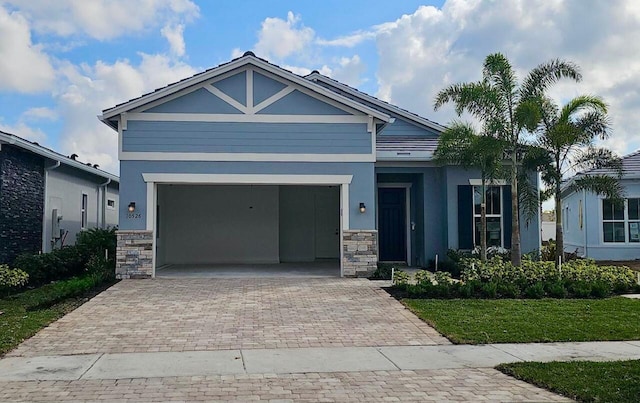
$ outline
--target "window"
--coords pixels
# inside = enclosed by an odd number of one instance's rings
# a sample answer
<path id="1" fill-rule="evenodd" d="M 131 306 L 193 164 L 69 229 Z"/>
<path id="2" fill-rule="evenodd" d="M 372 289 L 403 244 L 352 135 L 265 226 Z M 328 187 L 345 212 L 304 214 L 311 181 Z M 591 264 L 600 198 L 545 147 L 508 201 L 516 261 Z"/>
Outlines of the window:
<path id="1" fill-rule="evenodd" d="M 640 243 L 640 198 L 625 199 L 624 203 L 614 203 L 607 199 L 602 199 L 602 217 L 603 241 L 606 243 Z"/>
<path id="2" fill-rule="evenodd" d="M 485 186 L 486 217 L 487 247 L 496 246 L 503 247 L 502 234 L 502 188 L 499 186 Z M 481 212 L 482 190 L 481 186 L 473 186 L 474 214 L 474 245 L 480 245 Z"/>
<path id="3" fill-rule="evenodd" d="M 88 198 L 87 194 L 82 193 L 81 212 L 81 228 L 84 229 L 87 227 L 87 214 Z"/>
<path id="4" fill-rule="evenodd" d="M 110 209 L 115 209 L 115 200 L 111 199 L 108 199 L 107 202 L 107 208 Z"/>

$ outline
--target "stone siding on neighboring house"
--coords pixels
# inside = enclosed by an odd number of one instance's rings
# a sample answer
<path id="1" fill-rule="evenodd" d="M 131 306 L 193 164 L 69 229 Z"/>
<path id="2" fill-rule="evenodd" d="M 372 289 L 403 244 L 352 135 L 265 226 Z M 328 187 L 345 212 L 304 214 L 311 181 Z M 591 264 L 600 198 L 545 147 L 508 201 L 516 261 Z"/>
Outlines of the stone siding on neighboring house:
<path id="1" fill-rule="evenodd" d="M 378 260 L 377 253 L 377 230 L 343 230 L 343 276 L 348 277 L 367 277 L 373 273 L 376 269 Z"/>
<path id="2" fill-rule="evenodd" d="M 20 253 L 36 253 L 42 249 L 42 232 L 44 205 L 44 158 L 5 144 L 0 151 L 0 263 L 11 263 Z"/>
<path id="3" fill-rule="evenodd" d="M 153 275 L 153 232 L 144 230 L 122 230 L 117 232 L 116 274 L 117 279 L 142 278 L 151 278 Z"/>

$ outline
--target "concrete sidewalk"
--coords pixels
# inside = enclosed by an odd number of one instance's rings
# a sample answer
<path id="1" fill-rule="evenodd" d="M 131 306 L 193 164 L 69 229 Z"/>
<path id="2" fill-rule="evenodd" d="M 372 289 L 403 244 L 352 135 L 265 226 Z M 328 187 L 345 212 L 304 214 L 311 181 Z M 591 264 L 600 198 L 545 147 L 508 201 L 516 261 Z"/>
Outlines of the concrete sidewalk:
<path id="1" fill-rule="evenodd" d="M 8 357 L 0 360 L 0 381 L 102 380 L 220 375 L 317 373 L 341 373 L 373 371 L 431 370 L 469 368 L 490 368 L 501 363 L 524 361 L 564 361 L 583 360 L 606 361 L 632 359 L 640 359 L 640 341 L 611 342 L 543 343 L 526 344 L 452 345 L 422 346 L 362 347 L 266 349 L 254 349 L 178 352 L 92 354 L 27 357 Z"/>

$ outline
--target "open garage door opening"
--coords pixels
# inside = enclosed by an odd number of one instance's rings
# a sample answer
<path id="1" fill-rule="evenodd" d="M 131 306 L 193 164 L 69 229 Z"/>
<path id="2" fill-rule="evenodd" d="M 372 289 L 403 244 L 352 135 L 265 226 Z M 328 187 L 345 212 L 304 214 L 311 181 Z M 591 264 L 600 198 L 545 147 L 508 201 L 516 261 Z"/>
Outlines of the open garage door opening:
<path id="1" fill-rule="evenodd" d="M 270 185 L 210 185 L 164 184 L 157 187 L 156 236 L 156 264 L 158 276 L 303 276 L 340 276 L 341 227 L 340 216 L 340 186 Z"/>

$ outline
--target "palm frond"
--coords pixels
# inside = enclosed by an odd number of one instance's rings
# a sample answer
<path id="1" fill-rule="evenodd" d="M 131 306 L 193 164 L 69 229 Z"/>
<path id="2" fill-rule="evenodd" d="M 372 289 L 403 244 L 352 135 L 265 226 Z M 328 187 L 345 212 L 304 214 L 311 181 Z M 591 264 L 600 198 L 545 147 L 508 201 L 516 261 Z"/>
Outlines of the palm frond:
<path id="1" fill-rule="evenodd" d="M 568 78 L 577 82 L 581 81 L 582 77 L 579 68 L 576 64 L 558 59 L 555 59 L 539 65 L 530 71 L 526 78 L 523 81 L 520 90 L 522 99 L 526 99 L 539 96 L 545 93 L 550 86 L 563 78 Z"/>
<path id="2" fill-rule="evenodd" d="M 578 178 L 576 178 L 572 186 L 571 185 L 572 190 L 579 191 L 585 190 L 605 197 L 608 199 L 619 202 L 623 199 L 625 194 L 624 189 L 617 177 L 606 175 L 585 175 Z"/>

